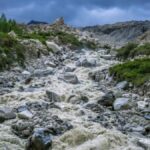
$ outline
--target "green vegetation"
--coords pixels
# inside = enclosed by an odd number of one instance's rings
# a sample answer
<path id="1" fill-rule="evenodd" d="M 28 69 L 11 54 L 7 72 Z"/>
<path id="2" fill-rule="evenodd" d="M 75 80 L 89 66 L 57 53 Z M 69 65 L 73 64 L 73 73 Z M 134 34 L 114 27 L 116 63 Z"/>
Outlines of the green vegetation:
<path id="1" fill-rule="evenodd" d="M 114 77 L 117 81 L 121 81 L 126 80 L 132 83 L 136 86 L 140 86 L 144 84 L 145 82 L 150 80 L 150 58 L 145 58 L 141 59 L 137 59 L 133 61 L 128 61 L 122 64 L 115 65 L 114 67 L 110 68 L 110 74 L 113 75 L 114 75 Z"/>
<path id="2" fill-rule="evenodd" d="M 25 58 L 23 52 L 24 54 L 24 48 L 18 41 L 11 37 L 6 33 L 4 33 L 0 32 L 0 70 L 8 69 L 14 62 L 16 62 L 21 65 L 22 65 L 23 67 L 24 63 Z"/>
<path id="3" fill-rule="evenodd" d="M 122 59 L 133 58 L 136 56 L 143 55 L 148 55 L 146 56 L 150 55 L 150 43 L 146 43 L 142 45 L 139 45 L 135 43 L 129 43 L 123 47 L 119 49 L 117 49 L 118 55 L 117 53 L 117 57 Z"/>
<path id="4" fill-rule="evenodd" d="M 7 33 L 13 30 L 14 32 L 18 34 L 22 34 L 23 30 L 19 25 L 16 25 L 18 24 L 14 21 L 16 20 L 10 20 L 12 19 L 8 20 L 7 19 L 3 13 L 0 18 L 0 32 Z"/>

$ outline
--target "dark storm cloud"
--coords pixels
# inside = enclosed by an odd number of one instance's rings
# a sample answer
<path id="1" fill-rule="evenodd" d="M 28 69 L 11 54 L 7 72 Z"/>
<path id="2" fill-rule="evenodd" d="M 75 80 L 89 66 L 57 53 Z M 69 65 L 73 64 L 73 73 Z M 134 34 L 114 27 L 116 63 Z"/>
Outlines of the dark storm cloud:
<path id="1" fill-rule="evenodd" d="M 50 22 L 57 18 L 57 17 L 64 16 L 67 23 L 80 26 L 81 25 L 90 25 L 97 24 L 110 23 L 119 21 L 132 20 L 141 20 L 150 19 L 150 0 L 0 0 L 0 13 L 5 13 L 9 18 L 13 18 L 21 22 L 26 22 L 32 19 Z"/>

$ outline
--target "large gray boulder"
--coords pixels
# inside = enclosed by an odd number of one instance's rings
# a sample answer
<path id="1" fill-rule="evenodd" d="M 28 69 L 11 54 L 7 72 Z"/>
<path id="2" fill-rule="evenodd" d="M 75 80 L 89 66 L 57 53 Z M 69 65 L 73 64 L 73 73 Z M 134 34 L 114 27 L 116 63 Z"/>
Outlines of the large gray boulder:
<path id="1" fill-rule="evenodd" d="M 49 130 L 44 128 L 38 128 L 34 130 L 33 135 L 29 138 L 26 148 L 26 150 L 49 150 L 51 148 L 52 144 L 52 138 Z"/>
<path id="2" fill-rule="evenodd" d="M 121 89 L 125 90 L 128 86 L 128 82 L 126 81 L 121 81 L 123 82 L 119 82 L 116 86 L 117 89 Z"/>
<path id="3" fill-rule="evenodd" d="M 47 90 L 46 93 L 47 96 L 50 102 L 60 102 L 61 101 L 61 97 L 57 94 L 51 91 Z"/>
<path id="4" fill-rule="evenodd" d="M 48 48 L 53 50 L 53 52 L 57 52 L 61 51 L 61 47 L 59 47 L 56 43 L 48 41 L 46 41 L 46 44 Z"/>
<path id="5" fill-rule="evenodd" d="M 121 98 L 117 98 L 114 103 L 113 106 L 114 110 L 119 110 L 128 109 L 130 106 L 129 101 L 130 103 L 130 99 L 129 98 L 125 98 L 123 97 Z"/>
<path id="6" fill-rule="evenodd" d="M 41 70 L 43 69 L 36 69 L 33 74 L 33 76 L 40 77 L 48 76 L 49 75 L 53 75 L 54 73 L 53 69 L 52 68 L 48 68 L 48 69 L 43 70 L 45 69 Z"/>
<path id="7" fill-rule="evenodd" d="M 78 78 L 75 74 L 71 73 L 66 73 L 64 74 L 58 78 L 62 80 L 63 80 L 68 83 L 74 84 L 78 84 L 79 82 Z"/>
<path id="8" fill-rule="evenodd" d="M 16 115 L 11 108 L 5 107 L 1 107 L 0 110 L 0 123 L 4 122 L 5 120 L 14 119 L 16 118 Z"/>
<path id="9" fill-rule="evenodd" d="M 109 91 L 106 93 L 98 100 L 98 104 L 105 106 L 112 106 L 115 100 L 115 97 L 113 92 L 111 91 Z"/>

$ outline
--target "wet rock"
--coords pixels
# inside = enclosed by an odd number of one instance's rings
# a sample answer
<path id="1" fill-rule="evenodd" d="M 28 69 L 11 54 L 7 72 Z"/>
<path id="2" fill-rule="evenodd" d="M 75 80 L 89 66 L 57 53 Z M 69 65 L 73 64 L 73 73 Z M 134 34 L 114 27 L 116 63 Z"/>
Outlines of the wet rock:
<path id="1" fill-rule="evenodd" d="M 34 128 L 34 124 L 32 122 L 28 122 L 19 120 L 18 122 L 12 124 L 11 129 L 12 127 L 12 132 L 18 136 L 22 138 L 27 138 L 31 135 Z"/>
<path id="2" fill-rule="evenodd" d="M 128 88 L 128 82 L 126 81 L 121 81 L 123 82 L 119 82 L 116 86 L 117 89 L 123 89 L 124 90 Z"/>
<path id="3" fill-rule="evenodd" d="M 81 95 L 75 96 L 77 95 L 73 95 L 69 97 L 67 101 L 73 104 L 83 104 L 88 102 L 89 101 L 88 97 L 84 96 L 85 95 Z"/>
<path id="4" fill-rule="evenodd" d="M 49 68 L 50 69 L 43 70 L 39 69 L 35 70 L 33 76 L 40 77 L 48 76 L 49 75 L 53 75 L 54 74 L 53 69 Z"/>
<path id="5" fill-rule="evenodd" d="M 29 139 L 26 147 L 26 150 L 50 150 L 50 149 L 52 145 L 52 137 L 48 129 L 44 128 L 39 128 L 35 129 L 32 135 Z"/>
<path id="6" fill-rule="evenodd" d="M 95 70 L 97 71 L 90 72 L 88 75 L 91 79 L 97 82 L 98 82 L 105 79 L 106 75 L 106 73 L 102 70 Z"/>
<path id="7" fill-rule="evenodd" d="M 55 93 L 51 91 L 48 91 L 47 89 L 46 94 L 50 102 L 61 102 L 61 97 Z"/>
<path id="8" fill-rule="evenodd" d="M 150 120 L 150 114 L 145 114 L 144 117 L 146 120 Z"/>
<path id="9" fill-rule="evenodd" d="M 50 67 L 55 68 L 56 66 L 56 64 L 50 61 L 45 61 L 44 64 Z"/>
<path id="10" fill-rule="evenodd" d="M 46 44 L 48 48 L 53 50 L 53 52 L 57 52 L 56 53 L 61 51 L 61 47 L 59 47 L 56 43 L 48 41 L 46 41 Z"/>
<path id="11" fill-rule="evenodd" d="M 75 67 L 71 67 L 67 66 L 64 68 L 64 72 L 73 72 L 76 68 Z"/>
<path id="12" fill-rule="evenodd" d="M 146 150 L 149 150 L 150 148 L 150 139 L 139 139 L 138 141 L 138 145 L 142 147 Z"/>
<path id="13" fill-rule="evenodd" d="M 82 59 L 80 60 L 78 60 L 76 64 L 76 66 L 80 67 L 78 66 L 83 67 L 96 67 L 97 63 L 96 64 L 96 60 L 92 59 L 93 60 Z"/>
<path id="14" fill-rule="evenodd" d="M 74 84 L 78 84 L 79 82 L 79 81 L 76 75 L 71 73 L 66 73 L 60 77 L 58 78 L 61 79 L 68 83 Z"/>
<path id="15" fill-rule="evenodd" d="M 22 75 L 26 76 L 30 76 L 32 74 L 30 72 L 25 70 L 25 71 L 22 72 Z"/>
<path id="16" fill-rule="evenodd" d="M 18 113 L 18 117 L 21 119 L 30 119 L 34 116 L 33 115 L 29 110 L 23 110 L 25 111 L 20 111 L 22 112 Z"/>
<path id="17" fill-rule="evenodd" d="M 84 107 L 84 108 L 89 109 L 94 112 L 99 113 L 104 112 L 104 108 L 100 105 L 96 103 L 92 102 L 87 103 Z"/>
<path id="18" fill-rule="evenodd" d="M 117 98 L 114 103 L 113 106 L 114 110 L 120 110 L 125 109 L 129 109 L 130 105 L 129 107 L 129 100 L 131 99 L 127 98 Z"/>
<path id="19" fill-rule="evenodd" d="M 103 95 L 98 101 L 98 104 L 100 104 L 104 106 L 112 106 L 115 100 L 115 97 L 113 92 L 111 91 L 109 91 Z"/>
<path id="20" fill-rule="evenodd" d="M 138 109 L 141 110 L 145 110 L 143 109 L 148 108 L 149 104 L 148 102 L 142 101 L 138 101 L 137 104 Z"/>
<path id="21" fill-rule="evenodd" d="M 16 118 L 16 115 L 11 108 L 5 107 L 1 107 L 0 110 L 0 123 L 4 122 L 5 120 L 14 119 Z"/>

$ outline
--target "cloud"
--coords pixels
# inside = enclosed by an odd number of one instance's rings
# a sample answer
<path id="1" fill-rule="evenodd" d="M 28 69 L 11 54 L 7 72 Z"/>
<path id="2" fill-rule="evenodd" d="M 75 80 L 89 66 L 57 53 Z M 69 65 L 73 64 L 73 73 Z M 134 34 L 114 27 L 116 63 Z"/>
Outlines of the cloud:
<path id="1" fill-rule="evenodd" d="M 132 20 L 141 20 L 150 19 L 150 1 L 148 0 L 93 0 L 0 0 L 0 13 L 5 13 L 7 17 L 16 19 L 17 21 L 22 22 L 27 22 L 31 20 L 31 19 L 44 21 L 51 22 L 57 18 L 57 17 L 64 16 L 66 22 L 72 25 L 79 26 L 110 23 L 121 21 Z"/>

